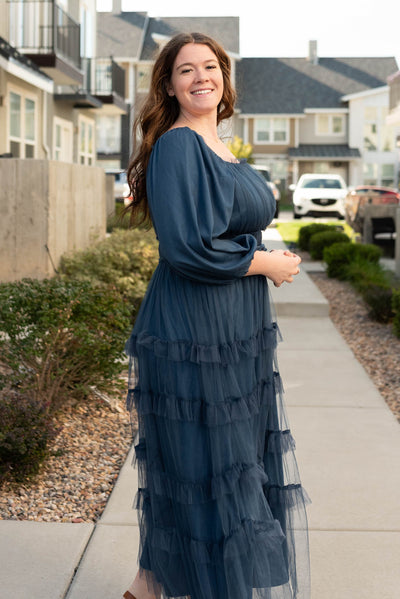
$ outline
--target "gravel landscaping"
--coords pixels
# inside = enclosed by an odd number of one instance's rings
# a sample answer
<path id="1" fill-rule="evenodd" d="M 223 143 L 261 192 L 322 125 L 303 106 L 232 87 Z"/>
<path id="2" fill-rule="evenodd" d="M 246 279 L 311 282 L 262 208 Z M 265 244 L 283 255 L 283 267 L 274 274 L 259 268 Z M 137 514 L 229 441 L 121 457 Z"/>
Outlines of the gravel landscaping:
<path id="1" fill-rule="evenodd" d="M 53 448 L 53 454 L 43 468 L 41 473 L 34 481 L 24 484 L 4 484 L 0 491 L 0 519 L 27 520 L 54 522 L 96 522 L 101 515 L 129 450 L 132 440 L 130 420 L 125 408 L 125 397 L 121 394 L 112 407 L 99 400 L 88 402 L 70 412 L 65 411 L 62 417 L 62 428 Z M 310 273 L 311 278 L 329 302 L 331 319 L 382 395 L 395 416 L 400 420 L 400 340 L 393 333 L 390 324 L 380 324 L 370 320 L 364 302 L 348 283 L 328 278 L 325 273 Z"/>

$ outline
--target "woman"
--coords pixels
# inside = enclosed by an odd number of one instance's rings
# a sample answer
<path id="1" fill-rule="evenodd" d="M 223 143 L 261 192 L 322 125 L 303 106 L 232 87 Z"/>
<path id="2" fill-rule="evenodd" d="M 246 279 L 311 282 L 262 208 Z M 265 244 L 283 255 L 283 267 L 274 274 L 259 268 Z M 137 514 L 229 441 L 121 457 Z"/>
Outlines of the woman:
<path id="1" fill-rule="evenodd" d="M 291 281 L 299 271 L 300 258 L 289 251 L 267 252 L 261 242 L 261 232 L 273 218 L 276 202 L 258 174 L 244 161 L 237 161 L 218 137 L 217 124 L 232 115 L 235 95 L 230 82 L 230 60 L 221 47 L 211 38 L 198 33 L 176 35 L 163 49 L 154 66 L 150 93 L 139 118 L 142 143 L 128 170 L 133 196 L 132 217 L 152 221 L 159 243 L 160 259 L 126 348 L 131 360 L 132 383 L 128 395 L 128 408 L 136 407 L 139 421 L 138 442 L 135 447 L 139 473 L 137 508 L 141 510 L 140 529 L 139 572 L 124 598 L 147 599 L 162 597 L 201 599 L 291 599 L 308 595 L 299 588 L 298 557 L 307 562 L 307 545 L 295 554 L 293 537 L 303 531 L 306 539 L 304 499 L 293 454 L 294 443 L 287 426 L 280 397 L 281 386 L 275 359 L 277 328 L 271 314 L 266 276 L 277 286 Z"/>

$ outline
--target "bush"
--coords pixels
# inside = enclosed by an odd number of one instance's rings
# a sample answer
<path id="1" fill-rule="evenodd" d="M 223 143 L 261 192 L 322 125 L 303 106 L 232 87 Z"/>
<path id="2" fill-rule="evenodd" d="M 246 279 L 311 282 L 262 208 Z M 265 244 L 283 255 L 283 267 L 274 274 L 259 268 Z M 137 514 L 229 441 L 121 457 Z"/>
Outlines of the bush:
<path id="1" fill-rule="evenodd" d="M 311 236 L 309 243 L 309 251 L 312 258 L 316 260 L 321 260 L 323 256 L 324 247 L 325 248 L 336 243 L 350 243 L 350 238 L 344 233 L 337 231 L 323 231 L 325 232 L 316 233 Z"/>
<path id="2" fill-rule="evenodd" d="M 363 258 L 356 255 L 350 263 L 345 268 L 345 276 L 346 280 L 350 281 L 356 290 L 363 294 L 364 290 L 369 287 L 374 286 L 389 288 L 391 285 L 389 274 L 379 263 L 367 261 Z"/>
<path id="3" fill-rule="evenodd" d="M 393 292 L 391 286 L 369 285 L 364 287 L 362 294 L 364 300 L 369 307 L 369 315 L 372 319 L 383 323 L 387 323 L 391 321 L 394 315 L 392 307 L 392 298 Z"/>
<path id="4" fill-rule="evenodd" d="M 397 289 L 393 291 L 392 298 L 392 309 L 394 314 L 393 323 L 393 329 L 396 336 L 400 338 L 400 289 Z"/>
<path id="5" fill-rule="evenodd" d="M 376 246 L 372 244 L 350 244 L 346 242 L 344 243 L 335 243 L 330 246 L 324 248 L 323 255 L 323 259 L 327 266 L 327 275 L 331 278 L 337 278 L 343 280 L 347 278 L 346 266 L 354 260 L 360 259 L 369 262 L 377 264 L 383 252 Z"/>
<path id="6" fill-rule="evenodd" d="M 312 224 L 301 227 L 298 234 L 298 240 L 297 244 L 300 250 L 309 251 L 309 243 L 310 239 L 314 234 L 327 231 L 335 231 L 336 229 L 335 225 L 331 225 L 320 223 L 312 223 Z"/>
<path id="7" fill-rule="evenodd" d="M 130 327 L 130 313 L 126 303 L 115 289 L 95 286 L 86 281 L 67 281 L 56 278 L 40 281 L 27 279 L 13 283 L 0 284 L 0 388 L 18 389 L 19 393 L 31 398 L 38 405 L 50 412 L 58 409 L 66 400 L 80 399 L 90 394 L 93 386 L 106 392 L 113 388 L 116 377 L 120 374 L 124 346 Z"/>
<path id="8" fill-rule="evenodd" d="M 55 438 L 56 430 L 44 407 L 39 405 L 30 398 L 24 397 L 14 392 L 9 392 L 0 396 L 0 420 L 1 424 L 0 437 L 0 482 L 10 478 L 20 481 L 28 475 L 33 475 L 38 472 L 41 464 L 49 454 L 48 444 Z"/>
<path id="9" fill-rule="evenodd" d="M 86 281 L 104 287 L 112 286 L 127 300 L 131 308 L 133 321 L 143 298 L 149 281 L 158 262 L 158 247 L 154 232 L 141 229 L 129 230 L 116 229 L 108 238 L 85 250 L 63 256 L 60 265 L 60 273 L 68 279 L 76 279 Z"/>

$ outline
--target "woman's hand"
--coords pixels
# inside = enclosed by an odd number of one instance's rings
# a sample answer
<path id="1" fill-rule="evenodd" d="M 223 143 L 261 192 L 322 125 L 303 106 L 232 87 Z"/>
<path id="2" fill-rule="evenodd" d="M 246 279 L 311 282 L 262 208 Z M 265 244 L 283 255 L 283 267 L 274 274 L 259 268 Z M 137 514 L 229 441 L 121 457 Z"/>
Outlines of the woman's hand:
<path id="1" fill-rule="evenodd" d="M 285 282 L 291 283 L 294 276 L 300 272 L 299 266 L 301 259 L 298 255 L 293 253 L 288 250 L 274 250 L 270 252 L 260 251 L 256 251 L 249 269 L 246 276 L 261 274 L 270 279 L 276 287 L 280 287 Z"/>

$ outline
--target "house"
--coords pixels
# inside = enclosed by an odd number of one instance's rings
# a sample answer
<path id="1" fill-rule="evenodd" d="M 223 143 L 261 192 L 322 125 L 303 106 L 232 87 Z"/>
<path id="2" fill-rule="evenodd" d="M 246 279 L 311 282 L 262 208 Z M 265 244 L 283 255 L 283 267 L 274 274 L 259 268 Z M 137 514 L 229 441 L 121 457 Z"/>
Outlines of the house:
<path id="1" fill-rule="evenodd" d="M 132 12 L 121 12 L 121 0 L 114 0 L 112 12 L 99 12 L 97 16 L 97 61 L 108 60 L 110 56 L 125 71 L 126 93 L 125 99 L 130 108 L 129 115 L 97 113 L 96 119 L 97 129 L 97 163 L 106 168 L 126 168 L 133 148 L 132 135 L 133 122 L 139 105 L 148 92 L 149 88 L 151 70 L 156 56 L 162 46 L 176 33 L 198 31 L 209 35 L 219 41 L 231 57 L 234 77 L 235 64 L 239 57 L 239 17 L 171 17 L 151 18 L 146 13 Z"/>
<path id="2" fill-rule="evenodd" d="M 128 109 L 124 101 L 125 93 L 124 71 L 109 58 L 98 63 L 96 59 L 96 1 L 56 0 L 0 0 L 0 123 L 0 153 L 20 158 L 42 158 L 93 166 L 96 161 L 96 113 L 112 113 L 125 114 Z"/>
<path id="3" fill-rule="evenodd" d="M 389 95 L 389 111 L 387 119 L 387 124 L 396 127 L 397 133 L 396 137 L 397 167 L 397 176 L 398 186 L 400 189 L 400 69 L 388 77 Z"/>
<path id="4" fill-rule="evenodd" d="M 274 179 L 279 179 L 284 186 L 297 181 L 300 175 L 306 172 L 324 172 L 341 174 L 350 186 L 368 181 L 391 183 L 396 183 L 393 171 L 387 166 L 394 163 L 391 141 L 388 146 L 384 140 L 387 134 L 394 140 L 395 130 L 383 131 L 384 108 L 388 101 L 387 76 L 397 68 L 395 58 L 318 58 L 316 41 L 310 41 L 308 58 L 244 58 L 238 63 L 236 83 L 239 113 L 236 118 L 235 129 L 245 142 L 253 144 L 255 161 L 269 166 Z M 375 149 L 365 140 L 375 128 L 379 128 L 383 137 Z"/>

